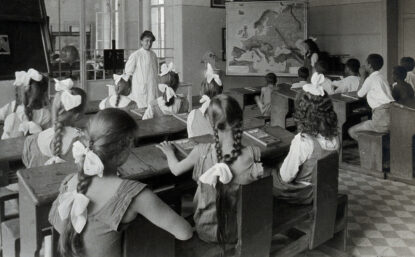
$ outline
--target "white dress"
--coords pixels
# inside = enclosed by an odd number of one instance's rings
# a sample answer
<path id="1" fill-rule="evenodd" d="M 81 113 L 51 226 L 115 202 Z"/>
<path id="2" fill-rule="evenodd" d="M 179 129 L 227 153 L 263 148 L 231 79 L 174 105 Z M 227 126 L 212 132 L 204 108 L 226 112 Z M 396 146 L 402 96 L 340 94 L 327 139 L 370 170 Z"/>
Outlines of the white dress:
<path id="1" fill-rule="evenodd" d="M 158 94 L 158 84 L 157 80 L 158 68 L 157 55 L 151 50 L 146 50 L 142 48 L 131 54 L 125 66 L 125 71 L 128 75 L 132 76 L 132 90 L 129 98 L 137 103 L 138 108 L 143 108 L 147 107 L 149 103 L 153 100 L 157 98 Z"/>

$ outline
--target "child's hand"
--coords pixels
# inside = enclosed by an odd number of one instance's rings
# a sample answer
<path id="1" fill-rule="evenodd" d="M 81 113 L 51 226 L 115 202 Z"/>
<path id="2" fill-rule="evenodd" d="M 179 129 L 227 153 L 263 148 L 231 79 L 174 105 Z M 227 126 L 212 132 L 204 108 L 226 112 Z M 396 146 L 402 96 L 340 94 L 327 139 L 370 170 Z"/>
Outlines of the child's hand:
<path id="1" fill-rule="evenodd" d="M 174 150 L 172 144 L 169 142 L 165 141 L 163 142 L 158 145 L 155 146 L 160 149 L 166 156 L 169 156 L 173 155 L 174 157 Z"/>
<path id="2" fill-rule="evenodd" d="M 256 102 L 256 103 L 260 102 L 260 97 L 259 96 L 255 96 L 254 98 Z"/>

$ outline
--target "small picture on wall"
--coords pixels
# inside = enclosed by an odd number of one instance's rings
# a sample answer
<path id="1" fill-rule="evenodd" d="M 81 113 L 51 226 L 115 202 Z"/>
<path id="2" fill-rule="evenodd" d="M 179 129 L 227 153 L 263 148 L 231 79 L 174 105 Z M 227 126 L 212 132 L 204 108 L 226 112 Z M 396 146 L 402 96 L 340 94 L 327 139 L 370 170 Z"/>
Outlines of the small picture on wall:
<path id="1" fill-rule="evenodd" d="M 226 0 L 211 0 L 211 7 L 218 8 L 225 8 L 225 4 Z"/>
<path id="2" fill-rule="evenodd" d="M 7 35 L 0 35 L 0 55 L 10 55 L 10 49 L 9 40 Z"/>

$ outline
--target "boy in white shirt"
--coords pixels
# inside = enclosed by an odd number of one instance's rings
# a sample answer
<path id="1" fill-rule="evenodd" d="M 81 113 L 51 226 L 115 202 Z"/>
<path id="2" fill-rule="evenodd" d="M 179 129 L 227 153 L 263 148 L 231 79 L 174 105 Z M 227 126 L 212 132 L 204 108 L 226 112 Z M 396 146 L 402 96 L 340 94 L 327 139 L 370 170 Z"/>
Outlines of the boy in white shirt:
<path id="1" fill-rule="evenodd" d="M 415 91 L 415 74 L 413 70 L 414 70 L 415 66 L 415 61 L 413 58 L 409 57 L 402 57 L 400 61 L 400 65 L 404 67 L 406 69 L 407 73 L 405 81 L 406 82 L 410 84 Z"/>
<path id="2" fill-rule="evenodd" d="M 347 61 L 345 65 L 345 73 L 346 77 L 342 79 L 337 81 L 333 81 L 332 83 L 335 88 L 335 93 L 345 93 L 350 92 L 357 91 L 360 83 L 359 71 L 360 67 L 360 62 L 356 59 L 352 58 Z"/>
<path id="3" fill-rule="evenodd" d="M 377 54 L 370 54 L 367 58 L 365 68 L 366 72 L 362 72 L 361 76 L 364 82 L 361 88 L 357 93 L 359 97 L 367 96 L 367 101 L 372 110 L 372 119 L 370 120 L 364 121 L 352 127 L 348 130 L 349 134 L 354 140 L 358 140 L 358 133 L 362 131 L 372 131 L 380 133 L 388 132 L 390 127 L 390 114 L 389 109 L 390 103 L 394 101 L 388 81 L 379 72 L 383 65 L 383 59 L 381 55 Z M 371 74 L 368 77 L 367 74 Z"/>
<path id="4" fill-rule="evenodd" d="M 309 71 L 306 67 L 302 67 L 298 69 L 298 76 L 301 81 L 297 82 L 292 84 L 291 89 L 301 88 L 306 84 L 308 83 Z"/>

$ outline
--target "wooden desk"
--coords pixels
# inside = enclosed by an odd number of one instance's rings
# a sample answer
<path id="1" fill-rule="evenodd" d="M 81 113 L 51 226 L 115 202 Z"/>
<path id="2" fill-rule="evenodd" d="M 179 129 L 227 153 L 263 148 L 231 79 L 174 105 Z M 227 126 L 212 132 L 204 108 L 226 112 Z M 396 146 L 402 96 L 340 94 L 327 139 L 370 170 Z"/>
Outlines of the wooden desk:
<path id="1" fill-rule="evenodd" d="M 256 105 L 256 103 L 254 99 L 255 96 L 259 96 L 261 93 L 261 87 L 249 87 L 249 89 L 245 88 L 233 88 L 226 91 L 226 95 L 227 94 L 231 96 L 237 100 L 243 110 L 247 105 Z"/>
<path id="2" fill-rule="evenodd" d="M 286 129 L 286 118 L 289 112 L 294 112 L 294 101 L 296 97 L 298 90 L 292 90 L 291 85 L 287 84 L 279 84 L 275 90 L 273 90 L 271 98 L 271 126 L 279 126 Z"/>
<path id="3" fill-rule="evenodd" d="M 414 146 L 415 124 L 415 101 L 406 105 L 402 105 L 397 103 L 392 103 L 390 113 L 391 117 L 390 138 L 390 166 L 391 170 L 388 176 L 390 178 L 403 181 L 407 183 L 415 184 L 414 177 Z"/>
<path id="4" fill-rule="evenodd" d="M 8 175 L 8 171 L 10 170 L 9 163 L 11 161 L 17 161 L 21 159 L 25 138 L 26 137 L 16 137 L 18 138 L 13 138 L 2 140 L 0 140 L 0 186 L 4 186 L 8 184 L 9 180 Z"/>
<path id="5" fill-rule="evenodd" d="M 140 139 L 152 137 L 160 137 L 187 131 L 186 130 L 187 128 L 185 123 L 170 115 L 166 115 L 161 117 L 145 120 L 141 120 L 137 121 L 139 129 L 135 137 Z"/>

